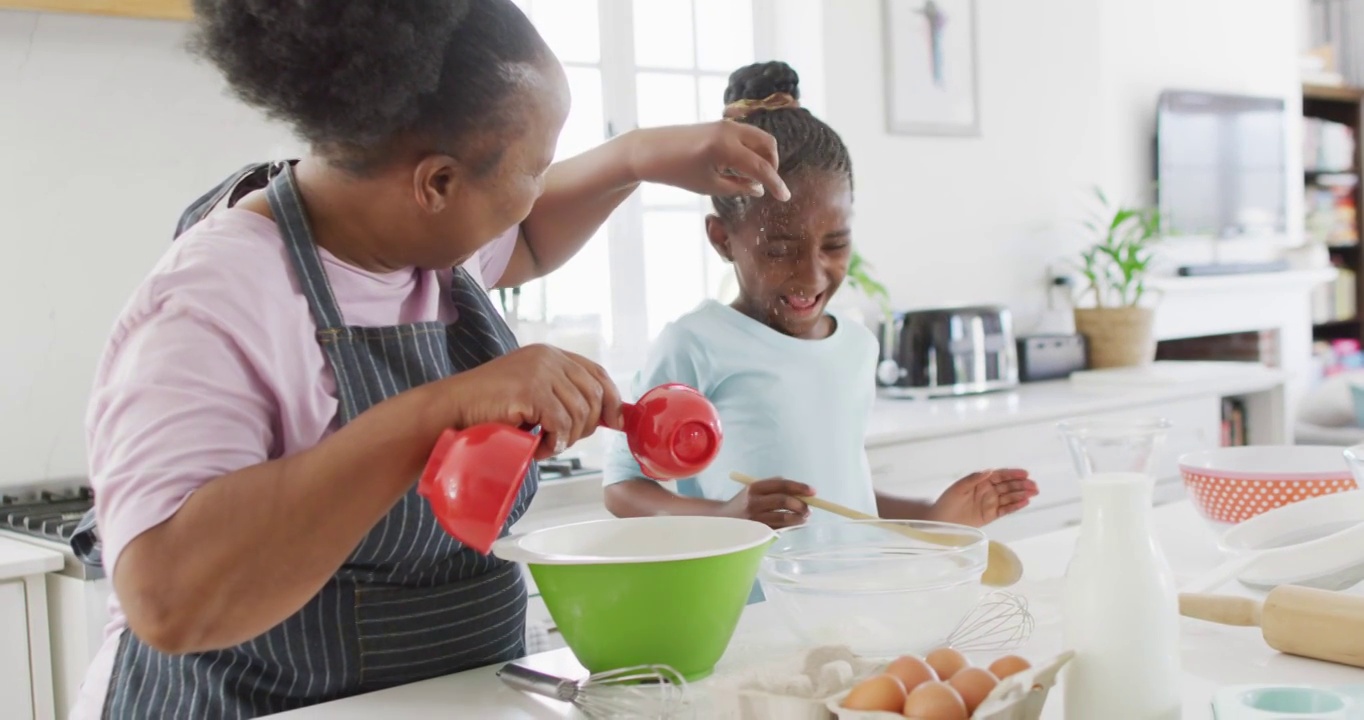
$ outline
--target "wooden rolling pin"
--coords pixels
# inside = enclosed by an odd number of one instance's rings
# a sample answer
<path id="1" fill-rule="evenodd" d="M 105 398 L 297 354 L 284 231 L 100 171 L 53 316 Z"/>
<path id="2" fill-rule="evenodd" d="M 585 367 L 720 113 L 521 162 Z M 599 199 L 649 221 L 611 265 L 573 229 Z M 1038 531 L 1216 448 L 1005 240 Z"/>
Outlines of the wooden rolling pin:
<path id="1" fill-rule="evenodd" d="M 1013 585 L 1021 579 L 1023 572 L 1021 559 L 1009 548 L 1001 543 L 990 540 L 987 547 L 987 565 L 981 579 L 983 584 L 994 587 L 1005 587 Z M 921 541 L 946 546 L 959 546 L 963 544 L 960 536 L 921 530 L 911 527 L 886 523 L 885 528 Z M 797 498 L 811 507 L 817 508 L 845 518 L 857 520 L 881 520 L 881 518 L 815 497 Z M 730 472 L 731 479 L 746 486 L 758 482 L 757 478 L 738 472 Z"/>
<path id="2" fill-rule="evenodd" d="M 1284 653 L 1357 667 L 1364 667 L 1364 597 L 1292 585 L 1281 585 L 1269 592 L 1263 604 L 1252 599 L 1229 596 L 1190 594 L 1180 594 L 1180 613 L 1187 617 L 1228 625 L 1260 628 L 1264 639 L 1271 648 Z"/>

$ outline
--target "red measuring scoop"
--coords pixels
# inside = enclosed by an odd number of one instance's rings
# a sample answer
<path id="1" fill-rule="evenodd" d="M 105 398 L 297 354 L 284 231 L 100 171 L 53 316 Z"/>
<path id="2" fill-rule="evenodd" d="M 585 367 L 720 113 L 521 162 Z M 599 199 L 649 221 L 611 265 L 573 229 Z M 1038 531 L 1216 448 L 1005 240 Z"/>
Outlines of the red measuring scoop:
<path id="1" fill-rule="evenodd" d="M 499 535 L 520 490 L 541 438 L 530 431 L 504 424 L 486 423 L 459 430 L 447 429 L 439 436 L 418 484 L 418 493 L 427 499 L 441 527 L 462 543 L 486 555 Z M 717 410 L 702 394 L 687 385 L 669 384 L 651 389 L 634 404 L 623 404 L 624 426 L 629 448 L 647 478 L 664 481 L 693 476 L 705 469 L 719 452 L 722 436 Z"/>

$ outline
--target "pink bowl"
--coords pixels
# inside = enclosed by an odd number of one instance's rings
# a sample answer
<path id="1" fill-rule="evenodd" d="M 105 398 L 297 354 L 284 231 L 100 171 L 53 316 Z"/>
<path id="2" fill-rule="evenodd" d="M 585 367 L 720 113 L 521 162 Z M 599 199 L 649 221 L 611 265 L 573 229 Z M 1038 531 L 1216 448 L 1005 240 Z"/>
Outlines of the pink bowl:
<path id="1" fill-rule="evenodd" d="M 1312 446 L 1249 446 L 1222 448 L 1186 454 L 1179 459 L 1179 469 L 1191 499 L 1201 514 L 1215 522 L 1235 524 L 1270 510 L 1312 497 L 1356 489 L 1357 485 L 1340 447 Z"/>

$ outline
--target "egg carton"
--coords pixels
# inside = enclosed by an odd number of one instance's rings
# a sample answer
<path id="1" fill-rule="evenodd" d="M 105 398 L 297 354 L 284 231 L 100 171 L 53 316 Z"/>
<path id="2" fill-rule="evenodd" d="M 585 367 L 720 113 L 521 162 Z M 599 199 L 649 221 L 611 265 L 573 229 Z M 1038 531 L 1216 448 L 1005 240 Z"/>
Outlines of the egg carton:
<path id="1" fill-rule="evenodd" d="M 706 682 L 717 707 L 709 708 L 708 717 L 726 720 L 767 720 L 774 717 L 789 720 L 833 720 L 826 706 L 830 698 L 847 692 L 858 682 L 879 672 L 884 666 L 884 662 L 859 657 L 846 645 L 827 645 L 813 648 L 799 654 L 749 667 L 741 673 L 726 678 L 714 677 Z"/>
<path id="2" fill-rule="evenodd" d="M 999 683 L 971 716 L 970 720 L 1039 720 L 1050 689 L 1055 685 L 1060 670 L 1075 654 L 1071 651 L 1067 651 L 1046 662 L 1010 676 Z M 903 714 L 891 712 L 851 710 L 840 706 L 851 688 L 827 699 L 825 706 L 827 713 L 824 718 L 836 718 L 840 720 L 904 720 Z"/>

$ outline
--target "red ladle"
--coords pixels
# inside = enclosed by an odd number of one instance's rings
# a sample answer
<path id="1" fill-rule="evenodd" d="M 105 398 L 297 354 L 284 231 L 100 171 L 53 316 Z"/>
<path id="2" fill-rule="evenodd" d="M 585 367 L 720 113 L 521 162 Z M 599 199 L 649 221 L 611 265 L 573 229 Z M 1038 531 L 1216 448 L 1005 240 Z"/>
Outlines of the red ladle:
<path id="1" fill-rule="evenodd" d="M 447 429 L 439 437 L 418 484 L 418 493 L 426 498 L 442 528 L 464 544 L 486 555 L 500 534 L 542 438 L 526 430 L 499 423 L 486 423 L 459 430 Z M 705 469 L 719 452 L 722 436 L 718 413 L 712 404 L 695 389 L 679 384 L 668 384 L 651 389 L 634 404 L 623 404 L 624 431 L 631 451 L 647 478 L 665 481 L 693 476 Z"/>

